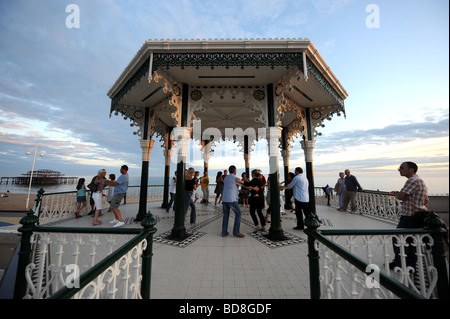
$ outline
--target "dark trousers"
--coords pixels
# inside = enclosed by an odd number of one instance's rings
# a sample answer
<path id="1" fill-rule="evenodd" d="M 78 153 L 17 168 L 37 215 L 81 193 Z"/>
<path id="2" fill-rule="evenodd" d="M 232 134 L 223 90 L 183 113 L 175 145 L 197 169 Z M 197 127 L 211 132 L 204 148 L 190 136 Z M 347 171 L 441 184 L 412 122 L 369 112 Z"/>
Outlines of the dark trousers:
<path id="1" fill-rule="evenodd" d="M 170 193 L 170 200 L 166 207 L 166 210 L 168 213 L 171 207 L 173 203 L 174 205 L 173 210 L 175 210 L 175 203 L 174 198 L 175 200 L 175 193 Z"/>
<path id="2" fill-rule="evenodd" d="M 255 213 L 255 211 L 257 212 L 260 222 L 260 223 L 263 228 L 266 224 L 266 221 L 264 216 L 263 215 L 262 211 L 263 205 L 263 197 L 257 196 L 259 197 L 250 197 L 249 200 L 250 210 L 250 214 L 254 223 L 255 226 L 259 225 L 257 217 Z"/>
<path id="3" fill-rule="evenodd" d="M 406 256 L 405 261 L 406 259 L 406 266 L 410 266 L 414 268 L 417 262 L 416 247 L 411 245 L 413 241 L 412 238 L 406 238 L 406 242 L 408 246 L 404 247 Z M 397 246 L 397 239 L 393 237 L 393 248 L 395 256 L 394 260 L 395 266 L 401 267 L 400 247 Z M 413 216 L 401 216 L 398 224 L 396 228 L 409 228 L 408 225 L 412 217 Z"/>
<path id="4" fill-rule="evenodd" d="M 304 224 L 303 215 L 304 213 L 305 219 L 310 213 L 310 211 L 309 202 L 301 202 L 295 199 L 295 212 L 297 219 L 297 227 L 302 229 L 304 228 Z"/>

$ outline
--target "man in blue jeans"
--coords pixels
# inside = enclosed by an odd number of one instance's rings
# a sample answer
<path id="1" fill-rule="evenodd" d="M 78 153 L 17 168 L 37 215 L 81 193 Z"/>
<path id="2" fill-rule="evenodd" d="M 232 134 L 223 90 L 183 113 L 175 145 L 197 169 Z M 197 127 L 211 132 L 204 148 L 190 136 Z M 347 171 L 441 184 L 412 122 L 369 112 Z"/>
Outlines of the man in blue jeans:
<path id="1" fill-rule="evenodd" d="M 240 225 L 242 213 L 238 204 L 238 200 L 239 188 L 245 182 L 237 177 L 236 176 L 236 168 L 233 164 L 229 168 L 229 175 L 226 176 L 224 180 L 224 185 L 222 197 L 223 212 L 222 235 L 224 237 L 228 235 L 228 224 L 229 218 L 230 208 L 234 211 L 235 215 L 235 220 L 233 230 L 233 235 L 241 238 L 246 236 L 240 233 Z"/>

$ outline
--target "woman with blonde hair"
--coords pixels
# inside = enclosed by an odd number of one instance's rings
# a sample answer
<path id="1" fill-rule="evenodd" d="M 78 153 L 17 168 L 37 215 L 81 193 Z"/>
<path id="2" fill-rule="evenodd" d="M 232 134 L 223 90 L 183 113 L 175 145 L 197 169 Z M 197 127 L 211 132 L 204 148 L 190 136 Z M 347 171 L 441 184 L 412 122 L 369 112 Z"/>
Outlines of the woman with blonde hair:
<path id="1" fill-rule="evenodd" d="M 187 170 L 185 178 L 185 190 L 184 211 L 184 215 L 186 216 L 189 206 L 191 207 L 190 224 L 194 225 L 196 221 L 196 210 L 195 205 L 192 199 L 193 194 L 196 190 L 197 185 L 196 184 L 194 177 L 195 173 L 195 169 L 191 167 Z"/>
<path id="2" fill-rule="evenodd" d="M 92 191 L 92 197 L 95 203 L 95 212 L 93 222 L 93 226 L 101 225 L 103 223 L 97 219 L 100 216 L 102 216 L 101 212 L 102 208 L 103 196 L 103 190 L 105 186 L 106 185 L 110 186 L 114 185 L 113 183 L 105 178 L 106 174 L 106 170 L 101 168 L 98 172 L 97 176 L 93 179 L 93 183 L 95 183 L 97 187 L 96 191 Z"/>

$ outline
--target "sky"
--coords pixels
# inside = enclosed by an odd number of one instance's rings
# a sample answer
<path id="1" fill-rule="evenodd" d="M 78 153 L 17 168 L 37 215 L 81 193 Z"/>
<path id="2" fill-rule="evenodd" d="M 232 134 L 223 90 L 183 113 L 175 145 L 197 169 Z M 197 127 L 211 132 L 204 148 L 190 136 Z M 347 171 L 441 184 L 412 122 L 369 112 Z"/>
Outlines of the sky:
<path id="1" fill-rule="evenodd" d="M 137 178 L 140 174 L 142 157 L 138 137 L 133 134 L 134 129 L 119 116 L 109 115 L 110 103 L 107 92 L 147 39 L 206 39 L 309 38 L 349 94 L 345 102 L 346 116 L 334 117 L 318 130 L 323 134 L 316 137 L 314 153 L 315 186 L 334 185 L 340 171 L 349 168 L 365 189 L 399 190 L 406 180 L 396 170 L 403 161 L 415 161 L 419 166 L 419 174 L 425 181 L 431 193 L 449 193 L 449 2 L 444 0 L 419 1 L 335 0 L 229 0 L 222 1 L 196 0 L 145 1 L 0 0 L 0 177 L 17 176 L 31 170 L 35 144 L 43 155 L 36 158 L 35 169 L 54 169 L 68 176 L 93 176 L 101 168 L 118 175 L 121 164 L 130 166 L 129 174 Z M 235 163 L 240 173 L 244 166 L 243 155 L 236 151 L 233 145 L 223 144 L 226 156 L 211 158 L 210 167 L 212 174 Z M 164 160 L 161 143 L 156 141 L 150 156 L 149 177 L 163 176 Z M 262 143 L 252 155 L 251 166 L 268 171 L 267 144 Z M 297 140 L 291 151 L 290 168 L 306 165 L 300 144 Z M 193 156 L 186 165 L 201 170 L 203 161 Z M 71 19 L 76 12 L 71 5 L 77 5 L 79 20 Z M 172 162 L 171 173 L 177 168 Z M 198 147 L 192 144 L 193 154 Z"/>

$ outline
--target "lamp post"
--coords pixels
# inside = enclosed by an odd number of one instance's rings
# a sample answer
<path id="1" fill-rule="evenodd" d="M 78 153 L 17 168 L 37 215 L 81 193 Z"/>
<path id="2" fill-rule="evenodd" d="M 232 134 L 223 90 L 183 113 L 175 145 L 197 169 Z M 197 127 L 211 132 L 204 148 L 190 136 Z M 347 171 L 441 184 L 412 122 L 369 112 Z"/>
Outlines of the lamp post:
<path id="1" fill-rule="evenodd" d="M 35 162 L 38 147 L 38 143 L 37 145 L 36 143 L 35 148 L 33 162 L 32 167 L 29 184 L 29 188 L 28 193 L 26 204 L 26 209 L 28 212 L 29 200 L 31 189 L 33 175 Z M 32 152 L 28 151 L 27 150 L 26 155 L 30 155 L 31 153 Z M 40 155 L 41 157 L 45 155 L 41 152 L 39 155 Z"/>

